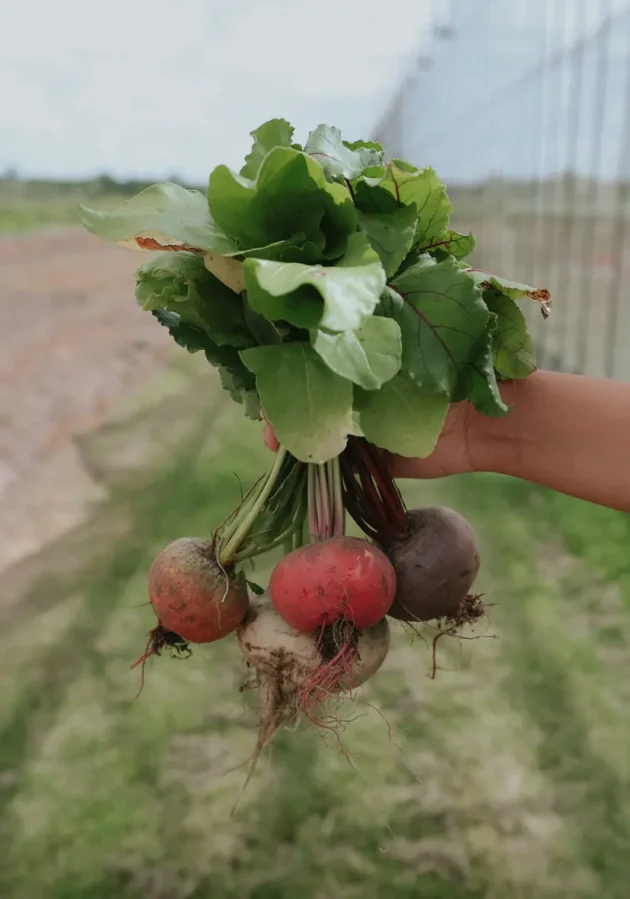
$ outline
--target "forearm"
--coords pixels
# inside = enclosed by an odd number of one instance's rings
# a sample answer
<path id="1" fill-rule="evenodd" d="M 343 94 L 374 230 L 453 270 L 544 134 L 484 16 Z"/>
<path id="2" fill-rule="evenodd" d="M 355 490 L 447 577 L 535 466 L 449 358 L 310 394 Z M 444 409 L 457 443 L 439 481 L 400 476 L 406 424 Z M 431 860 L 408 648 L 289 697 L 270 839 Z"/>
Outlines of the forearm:
<path id="1" fill-rule="evenodd" d="M 522 381 L 502 384 L 502 397 L 512 408 L 510 414 L 501 419 L 489 419 L 476 415 L 472 429 L 470 453 L 474 469 L 514 476 L 588 501 L 630 512 L 630 384 L 541 371 Z"/>

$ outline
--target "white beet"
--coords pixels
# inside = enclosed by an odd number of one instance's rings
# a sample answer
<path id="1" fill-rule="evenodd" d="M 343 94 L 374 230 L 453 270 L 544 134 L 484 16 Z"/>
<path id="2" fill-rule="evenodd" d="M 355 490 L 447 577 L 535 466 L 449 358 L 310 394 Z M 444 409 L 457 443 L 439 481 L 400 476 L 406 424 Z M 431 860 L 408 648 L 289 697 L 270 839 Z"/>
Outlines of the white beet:
<path id="1" fill-rule="evenodd" d="M 338 658 L 329 663 L 322 658 L 317 642 L 317 635 L 299 632 L 284 621 L 270 602 L 258 598 L 252 600 L 247 616 L 236 630 L 237 641 L 245 660 L 256 672 L 259 699 L 258 720 L 258 738 L 243 791 L 250 779 L 262 752 L 282 727 L 295 721 L 302 712 L 313 722 L 311 698 L 316 706 L 331 693 L 351 690 L 363 683 L 381 666 L 388 652 L 390 640 L 389 626 L 386 619 L 359 633 L 356 645 L 339 666 Z M 319 693 L 317 683 L 318 675 L 329 675 L 325 682 L 320 680 Z"/>
<path id="2" fill-rule="evenodd" d="M 284 681 L 290 681 L 297 689 L 308 676 L 314 674 L 321 663 L 313 635 L 299 632 L 294 629 L 282 619 L 271 604 L 258 599 L 252 602 L 248 613 L 242 625 L 235 631 L 240 649 L 247 663 L 253 667 L 261 676 L 276 677 L 282 676 Z"/>
<path id="3" fill-rule="evenodd" d="M 245 659 L 261 676 L 280 679 L 287 687 L 289 682 L 298 690 L 324 663 L 317 648 L 317 635 L 297 631 L 284 621 L 271 604 L 260 601 L 253 602 L 245 620 L 236 632 L 239 645 Z M 357 647 L 358 658 L 351 672 L 343 677 L 340 687 L 346 690 L 357 687 L 366 681 L 380 668 L 388 653 L 390 642 L 389 624 L 384 618 L 375 625 L 360 632 Z"/>
<path id="4" fill-rule="evenodd" d="M 347 690 L 356 688 L 373 676 L 383 663 L 388 653 L 390 645 L 390 632 L 388 620 L 384 618 L 375 625 L 360 632 L 357 649 L 358 657 L 351 674 L 344 676 L 342 683 L 342 688 Z"/>

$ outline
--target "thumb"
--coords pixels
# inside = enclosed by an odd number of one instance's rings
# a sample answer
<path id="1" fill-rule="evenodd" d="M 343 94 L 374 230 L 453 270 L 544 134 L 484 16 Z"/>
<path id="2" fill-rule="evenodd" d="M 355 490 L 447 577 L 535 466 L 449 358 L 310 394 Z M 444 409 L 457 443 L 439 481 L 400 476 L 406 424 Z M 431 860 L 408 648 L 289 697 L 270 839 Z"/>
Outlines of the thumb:
<path id="1" fill-rule="evenodd" d="M 262 413 L 264 420 L 264 442 L 266 447 L 275 453 L 279 448 L 279 442 L 272 427 L 263 408 Z"/>

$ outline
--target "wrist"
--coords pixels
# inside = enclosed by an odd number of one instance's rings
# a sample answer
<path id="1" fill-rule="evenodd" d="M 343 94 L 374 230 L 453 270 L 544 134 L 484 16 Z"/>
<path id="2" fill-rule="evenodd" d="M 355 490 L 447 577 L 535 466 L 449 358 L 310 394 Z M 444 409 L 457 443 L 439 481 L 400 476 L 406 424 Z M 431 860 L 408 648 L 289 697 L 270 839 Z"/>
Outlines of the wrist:
<path id="1" fill-rule="evenodd" d="M 514 416 L 514 407 L 519 404 L 529 391 L 526 381 L 503 381 L 499 386 L 502 399 L 510 408 L 510 412 L 503 417 L 494 418 L 481 414 L 470 406 L 467 432 L 468 452 L 472 471 L 480 472 L 493 472 L 503 474 L 508 474 L 513 471 L 526 438 L 515 426 Z"/>

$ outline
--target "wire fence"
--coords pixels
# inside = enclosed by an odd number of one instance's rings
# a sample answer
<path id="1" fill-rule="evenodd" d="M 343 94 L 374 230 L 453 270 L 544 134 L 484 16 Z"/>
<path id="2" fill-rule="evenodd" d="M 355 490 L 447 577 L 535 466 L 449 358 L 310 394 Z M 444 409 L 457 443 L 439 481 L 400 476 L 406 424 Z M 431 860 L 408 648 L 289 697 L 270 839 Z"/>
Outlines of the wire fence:
<path id="1" fill-rule="evenodd" d="M 476 264 L 493 272 L 552 290 L 553 316 L 545 323 L 534 308 L 528 310 L 541 366 L 630 380 L 630 2 L 622 0 L 523 0 L 513 5 L 503 0 L 452 0 L 447 16 L 435 26 L 375 130 L 375 137 L 385 145 L 388 155 L 434 166 L 447 185 L 456 211 L 455 227 L 472 230 L 477 238 Z"/>

